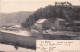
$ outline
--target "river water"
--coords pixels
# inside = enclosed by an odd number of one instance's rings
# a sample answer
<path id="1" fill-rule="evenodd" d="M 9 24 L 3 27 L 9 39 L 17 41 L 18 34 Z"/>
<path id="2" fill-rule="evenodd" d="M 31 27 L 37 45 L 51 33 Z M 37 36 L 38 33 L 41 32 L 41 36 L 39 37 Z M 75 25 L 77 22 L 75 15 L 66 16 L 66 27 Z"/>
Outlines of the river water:
<path id="1" fill-rule="evenodd" d="M 17 51 L 14 47 L 15 46 L 10 45 L 0 44 L 0 51 L 9 52 L 37 52 L 35 50 L 23 48 L 19 47 Z"/>
<path id="2" fill-rule="evenodd" d="M 35 50 L 29 49 L 18 47 L 18 50 L 15 49 L 14 46 L 10 45 L 2 44 L 0 44 L 0 51 L 7 52 L 37 52 Z M 16 32 L 12 31 L 2 30 L 0 30 L 2 32 L 14 34 L 24 36 L 30 36 L 28 31 L 14 31 Z"/>

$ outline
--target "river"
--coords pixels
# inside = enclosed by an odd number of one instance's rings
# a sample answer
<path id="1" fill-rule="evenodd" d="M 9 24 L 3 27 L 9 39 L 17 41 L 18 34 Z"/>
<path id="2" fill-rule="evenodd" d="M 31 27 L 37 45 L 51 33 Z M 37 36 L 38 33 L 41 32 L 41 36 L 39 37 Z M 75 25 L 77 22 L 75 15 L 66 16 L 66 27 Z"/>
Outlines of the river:
<path id="1" fill-rule="evenodd" d="M 0 44 L 0 51 L 7 52 L 37 52 L 35 50 L 23 48 L 22 47 L 18 47 L 18 50 L 15 49 L 14 46 L 10 45 L 2 44 Z M 0 30 L 2 32 L 14 34 L 24 36 L 30 36 L 28 31 L 12 31 L 4 30 Z"/>

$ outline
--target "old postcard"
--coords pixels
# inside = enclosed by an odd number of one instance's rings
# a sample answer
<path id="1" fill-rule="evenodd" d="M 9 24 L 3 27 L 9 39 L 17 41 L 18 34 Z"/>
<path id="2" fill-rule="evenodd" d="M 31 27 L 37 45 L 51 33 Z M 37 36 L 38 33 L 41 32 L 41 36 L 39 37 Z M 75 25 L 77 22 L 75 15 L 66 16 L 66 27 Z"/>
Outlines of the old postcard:
<path id="1" fill-rule="evenodd" d="M 79 43 L 80 45 L 80 0 L 0 0 L 0 52 L 45 52 L 43 51 L 50 52 L 61 52 L 59 51 L 64 52 L 80 52 L 79 47 L 80 49 Z"/>
<path id="2" fill-rule="evenodd" d="M 36 44 L 37 42 L 36 47 L 36 52 L 80 52 L 80 40 L 37 40 Z"/>

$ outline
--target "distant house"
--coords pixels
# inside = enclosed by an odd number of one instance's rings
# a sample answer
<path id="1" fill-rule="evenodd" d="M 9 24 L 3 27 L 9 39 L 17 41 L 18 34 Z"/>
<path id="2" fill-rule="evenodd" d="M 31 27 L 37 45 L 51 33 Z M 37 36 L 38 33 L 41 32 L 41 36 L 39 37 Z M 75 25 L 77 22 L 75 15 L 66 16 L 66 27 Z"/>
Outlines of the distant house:
<path id="1" fill-rule="evenodd" d="M 73 26 L 76 28 L 80 29 L 80 21 L 73 21 Z"/>
<path id="2" fill-rule="evenodd" d="M 80 24 L 80 21 L 73 21 L 74 24 Z"/>
<path id="3" fill-rule="evenodd" d="M 21 29 L 21 25 L 13 25 L 8 28 L 6 29 L 11 30 L 16 30 Z"/>
<path id="4" fill-rule="evenodd" d="M 80 27 L 80 21 L 72 21 L 74 22 L 67 24 L 72 26 L 69 27 Z"/>
<path id="5" fill-rule="evenodd" d="M 11 26 L 7 26 L 5 25 L 1 27 L 0 28 L 6 30 Z"/>
<path id="6" fill-rule="evenodd" d="M 50 22 L 46 19 L 40 19 L 37 21 L 36 22 L 32 27 L 32 28 L 39 29 L 49 29 L 51 25 L 50 26 Z"/>
<path id="7" fill-rule="evenodd" d="M 80 31 L 80 21 L 77 20 L 76 22 L 75 20 L 71 23 L 67 23 L 66 21 L 65 25 L 68 30 L 75 31 Z"/>
<path id="8" fill-rule="evenodd" d="M 50 20 L 46 19 L 40 19 L 37 21 L 36 22 L 32 27 L 32 28 L 40 30 L 41 29 L 47 30 L 48 29 L 52 28 L 57 29 L 61 29 L 65 24 L 65 20 L 63 19 L 58 19 L 60 18 L 57 19 L 53 20 L 55 19 Z"/>
<path id="9" fill-rule="evenodd" d="M 54 23 L 54 27 L 57 29 L 61 29 L 65 24 L 65 20 L 63 19 L 58 19 L 60 18 L 56 19 Z"/>

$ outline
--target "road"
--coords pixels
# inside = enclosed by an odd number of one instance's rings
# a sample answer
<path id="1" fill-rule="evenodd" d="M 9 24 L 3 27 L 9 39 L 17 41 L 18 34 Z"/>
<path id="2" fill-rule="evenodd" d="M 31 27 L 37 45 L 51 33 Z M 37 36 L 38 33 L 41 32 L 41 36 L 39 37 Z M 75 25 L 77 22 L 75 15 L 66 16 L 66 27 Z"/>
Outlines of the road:
<path id="1" fill-rule="evenodd" d="M 18 31 L 14 31 L 4 30 L 0 30 L 0 32 L 10 33 L 13 34 L 24 36 L 30 36 L 30 33 L 29 32 L 25 30 L 23 31 L 24 30 L 20 31 L 22 30 Z"/>

